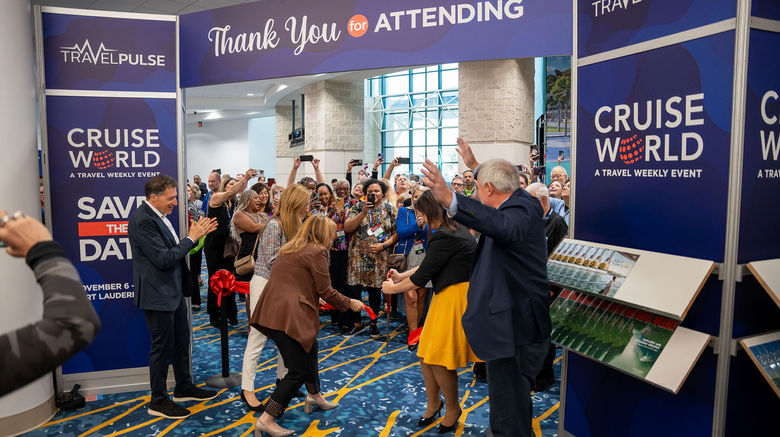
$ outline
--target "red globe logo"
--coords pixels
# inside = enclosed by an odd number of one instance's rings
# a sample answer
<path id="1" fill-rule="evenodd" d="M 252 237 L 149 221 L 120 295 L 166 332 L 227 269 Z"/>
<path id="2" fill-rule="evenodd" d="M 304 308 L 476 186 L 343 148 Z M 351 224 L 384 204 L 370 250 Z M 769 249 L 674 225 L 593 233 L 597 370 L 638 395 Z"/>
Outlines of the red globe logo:
<path id="1" fill-rule="evenodd" d="M 114 152 L 107 150 L 102 151 L 94 152 L 92 156 L 92 164 L 95 168 L 103 170 L 113 166 L 115 159 Z"/>
<path id="2" fill-rule="evenodd" d="M 644 148 L 643 139 L 638 137 L 638 135 L 634 134 L 629 138 L 620 140 L 619 157 L 626 164 L 632 164 L 640 160 L 643 155 Z"/>

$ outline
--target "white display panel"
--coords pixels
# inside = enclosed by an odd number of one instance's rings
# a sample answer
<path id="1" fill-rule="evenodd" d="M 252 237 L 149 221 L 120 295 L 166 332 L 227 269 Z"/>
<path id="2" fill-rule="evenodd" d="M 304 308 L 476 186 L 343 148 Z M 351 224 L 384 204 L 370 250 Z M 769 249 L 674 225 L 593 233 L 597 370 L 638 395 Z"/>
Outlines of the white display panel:
<path id="1" fill-rule="evenodd" d="M 751 262 L 747 264 L 748 269 L 751 271 L 758 281 L 770 296 L 776 304 L 780 307 L 780 259 L 773 259 L 771 260 L 757 261 Z"/>

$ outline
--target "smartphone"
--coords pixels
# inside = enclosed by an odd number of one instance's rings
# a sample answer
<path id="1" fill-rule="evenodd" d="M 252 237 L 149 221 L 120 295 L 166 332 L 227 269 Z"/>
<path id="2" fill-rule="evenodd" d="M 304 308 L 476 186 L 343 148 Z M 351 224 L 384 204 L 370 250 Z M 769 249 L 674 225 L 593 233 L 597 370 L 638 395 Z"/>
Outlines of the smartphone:
<path id="1" fill-rule="evenodd" d="M 564 154 L 563 150 L 560 150 L 558 153 L 558 158 L 562 160 L 564 159 Z"/>
<path id="2" fill-rule="evenodd" d="M 258 170 L 257 173 L 257 177 L 264 177 L 264 170 Z"/>
<path id="3" fill-rule="evenodd" d="M 378 159 L 382 159 L 382 153 L 380 153 L 376 156 L 378 156 Z"/>
<path id="4" fill-rule="evenodd" d="M 410 158 L 408 157 L 398 157 L 398 163 L 401 164 L 410 164 Z"/>
<path id="5" fill-rule="evenodd" d="M 300 155 L 300 158 L 301 162 L 309 161 L 313 161 L 314 158 L 313 155 Z"/>
<path id="6" fill-rule="evenodd" d="M 341 210 L 343 210 L 345 206 L 345 200 L 342 198 L 337 198 L 336 201 L 336 209 Z"/>
<path id="7" fill-rule="evenodd" d="M 316 192 L 312 192 L 310 199 L 311 203 L 320 203 L 320 200 L 319 193 L 315 191 Z"/>
<path id="8" fill-rule="evenodd" d="M 361 159 L 352 159 L 351 162 L 353 165 L 354 166 L 362 166 L 363 164 L 363 160 Z"/>
<path id="9" fill-rule="evenodd" d="M 373 205 L 374 205 L 375 199 L 375 194 L 371 193 L 366 196 L 367 200 L 367 202 L 372 204 Z"/>

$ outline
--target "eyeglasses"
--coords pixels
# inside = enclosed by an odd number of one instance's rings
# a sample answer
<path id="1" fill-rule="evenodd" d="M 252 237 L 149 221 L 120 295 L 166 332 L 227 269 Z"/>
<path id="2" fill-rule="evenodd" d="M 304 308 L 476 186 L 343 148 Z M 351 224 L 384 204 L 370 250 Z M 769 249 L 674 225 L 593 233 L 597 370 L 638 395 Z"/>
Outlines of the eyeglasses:
<path id="1" fill-rule="evenodd" d="M 453 186 L 464 186 L 464 183 L 456 183 L 454 182 L 450 184 Z"/>

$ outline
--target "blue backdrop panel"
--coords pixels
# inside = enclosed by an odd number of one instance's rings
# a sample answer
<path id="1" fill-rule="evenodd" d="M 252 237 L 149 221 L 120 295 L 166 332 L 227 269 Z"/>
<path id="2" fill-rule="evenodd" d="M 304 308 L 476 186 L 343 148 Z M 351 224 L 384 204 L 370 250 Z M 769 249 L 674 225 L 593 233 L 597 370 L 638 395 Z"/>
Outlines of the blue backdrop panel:
<path id="1" fill-rule="evenodd" d="M 292 3 L 281 0 L 266 0 L 180 16 L 181 87 L 185 87 L 268 78 L 365 69 L 503 58 L 567 55 L 572 53 L 572 2 L 568 0 L 488 0 L 476 2 L 420 0 L 399 0 L 391 2 L 379 2 L 372 0 L 303 0 Z"/>
<path id="2" fill-rule="evenodd" d="M 577 154 L 577 191 L 576 238 L 672 254 L 722 261 L 724 249 L 731 113 L 734 31 L 719 34 L 579 68 Z"/>
<path id="3" fill-rule="evenodd" d="M 716 362 L 716 356 L 705 352 L 694 368 L 680 391 L 677 395 L 654 387 L 643 381 L 616 371 L 601 364 L 573 353 L 569 354 L 564 428 L 577 437 L 629 436 L 634 437 L 656 437 L 660 435 L 687 436 L 711 436 L 711 430 Z"/>
<path id="4" fill-rule="evenodd" d="M 43 13 L 42 17 L 46 89 L 55 89 L 174 92 L 176 88 L 175 23 L 171 21 L 136 20 L 123 18 L 85 16 Z"/>
<path id="5" fill-rule="evenodd" d="M 134 306 L 131 258 L 126 225 L 129 216 L 144 196 L 144 183 L 155 173 L 177 176 L 176 100 L 48 96 L 47 101 L 47 127 L 53 233 L 55 239 L 62 244 L 68 257 L 76 265 L 86 289 L 101 319 L 102 328 L 96 340 L 75 358 L 63 366 L 64 374 L 147 366 L 148 362 L 148 333 L 145 326 L 143 313 Z M 178 218 L 175 213 L 170 216 L 175 228 Z"/>
<path id="6" fill-rule="evenodd" d="M 780 3 L 776 0 L 752 0 L 751 11 L 751 16 L 775 20 L 780 20 Z"/>
<path id="7" fill-rule="evenodd" d="M 780 59 L 777 55 L 780 51 L 780 34 L 752 29 L 750 35 L 746 104 L 742 191 L 742 202 L 739 237 L 739 264 L 757 260 L 780 258 L 780 232 L 777 232 L 777 224 L 780 217 L 780 73 Z"/>
<path id="8" fill-rule="evenodd" d="M 735 17 L 737 0 L 579 0 L 577 21 L 578 25 L 578 54 L 580 58 L 688 30 Z"/>

